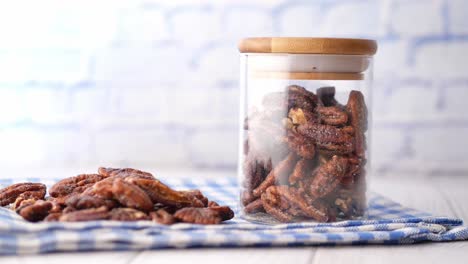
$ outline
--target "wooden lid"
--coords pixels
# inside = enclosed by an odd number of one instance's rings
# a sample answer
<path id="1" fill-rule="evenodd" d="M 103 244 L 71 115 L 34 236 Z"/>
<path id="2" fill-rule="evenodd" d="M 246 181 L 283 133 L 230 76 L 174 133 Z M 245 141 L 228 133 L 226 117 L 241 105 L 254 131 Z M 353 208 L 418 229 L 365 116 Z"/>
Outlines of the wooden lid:
<path id="1" fill-rule="evenodd" d="M 251 72 L 249 73 L 252 78 L 267 79 L 278 79 L 299 80 L 363 80 L 365 76 L 361 73 L 342 73 L 320 72 L 290 72 L 268 71 L 259 71 L 255 72 Z"/>
<path id="2" fill-rule="evenodd" d="M 363 39 L 333 38 L 309 38 L 287 37 L 274 37 L 272 38 L 265 37 L 261 38 L 248 38 L 241 40 L 238 47 L 240 52 L 245 53 L 283 53 L 306 54 L 326 54 L 349 55 L 374 55 L 377 50 L 377 44 L 375 40 Z"/>

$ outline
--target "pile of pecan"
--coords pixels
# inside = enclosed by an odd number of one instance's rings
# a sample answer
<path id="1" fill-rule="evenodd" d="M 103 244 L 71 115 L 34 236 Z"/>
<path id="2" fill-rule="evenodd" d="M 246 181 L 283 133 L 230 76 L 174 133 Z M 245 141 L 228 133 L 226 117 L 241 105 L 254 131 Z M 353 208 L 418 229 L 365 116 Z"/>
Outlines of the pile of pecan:
<path id="1" fill-rule="evenodd" d="M 120 169 L 108 168 L 98 168 L 98 174 L 84 174 L 64 179 L 58 182 L 49 189 L 49 196 L 46 197 L 46 185 L 39 183 L 19 183 L 0 190 L 0 206 L 9 206 L 25 219 L 32 222 L 45 221 L 56 221 L 67 222 L 101 220 L 131 221 L 150 220 L 162 224 L 172 224 L 178 222 L 201 224 L 217 224 L 234 217 L 233 211 L 227 206 L 220 206 L 215 201 L 210 201 L 198 190 L 175 191 L 154 177 L 151 173 L 129 168 Z"/>
<path id="2" fill-rule="evenodd" d="M 244 179 L 242 183 L 241 200 L 244 213 L 248 216 L 258 213 L 267 213 L 283 223 L 311 219 L 322 222 L 356 218 L 363 215 L 366 208 L 365 157 L 366 144 L 365 135 L 367 128 L 367 110 L 362 92 L 352 90 L 345 106 L 335 100 L 335 87 L 321 87 L 314 93 L 296 85 L 287 86 L 285 91 L 266 94 L 262 101 L 262 110 L 253 110 L 246 119 L 244 125 L 245 135 L 243 165 Z"/>

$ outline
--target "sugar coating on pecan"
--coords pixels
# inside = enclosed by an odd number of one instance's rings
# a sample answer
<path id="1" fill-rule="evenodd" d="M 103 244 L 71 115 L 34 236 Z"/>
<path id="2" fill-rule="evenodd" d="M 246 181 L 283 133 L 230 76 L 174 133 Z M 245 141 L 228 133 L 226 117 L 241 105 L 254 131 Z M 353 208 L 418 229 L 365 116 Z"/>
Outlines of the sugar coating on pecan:
<path id="1" fill-rule="evenodd" d="M 319 116 L 320 121 L 324 124 L 330 125 L 337 126 L 345 125 L 348 121 L 348 113 L 340 108 L 341 107 L 333 106 L 326 107 L 322 106 L 319 106 L 315 109 Z"/>
<path id="2" fill-rule="evenodd" d="M 32 198 L 37 200 L 39 199 L 43 199 L 46 193 L 46 185 L 39 183 L 18 183 L 7 187 L 0 190 L 0 206 L 5 206 L 10 204 L 14 202 L 21 194 L 23 199 L 27 199 Z"/>
<path id="3" fill-rule="evenodd" d="M 313 159 L 316 153 L 315 145 L 313 141 L 306 137 L 300 134 L 293 131 L 289 131 L 285 139 L 290 149 L 294 151 L 295 153 L 301 157 L 309 159 Z"/>
<path id="4" fill-rule="evenodd" d="M 344 154 L 352 152 L 354 149 L 354 139 L 347 131 L 337 127 L 328 125 L 317 124 L 311 123 L 306 123 L 308 124 L 298 126 L 297 129 L 298 133 L 308 138 L 316 144 L 320 148 L 326 150 L 332 151 L 338 154 Z"/>
<path id="5" fill-rule="evenodd" d="M 98 174 L 81 174 L 76 176 L 63 179 L 52 186 L 49 191 L 50 196 L 55 197 L 60 197 L 67 196 L 74 193 L 81 193 L 91 186 L 95 183 L 103 180 L 106 176 Z"/>
<path id="6" fill-rule="evenodd" d="M 326 163 L 320 166 L 317 171 L 314 177 L 310 183 L 309 194 L 313 197 L 319 198 L 323 197 L 327 195 L 331 192 L 337 187 L 339 183 L 341 178 L 345 175 L 347 169 L 348 163 L 348 159 L 343 157 L 335 156 Z"/>

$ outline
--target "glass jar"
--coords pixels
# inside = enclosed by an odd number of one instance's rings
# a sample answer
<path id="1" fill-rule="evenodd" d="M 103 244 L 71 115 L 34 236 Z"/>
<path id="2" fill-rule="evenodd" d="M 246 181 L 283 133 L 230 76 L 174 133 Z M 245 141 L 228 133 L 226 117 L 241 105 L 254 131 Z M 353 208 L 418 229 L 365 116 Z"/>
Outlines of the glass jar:
<path id="1" fill-rule="evenodd" d="M 249 221 L 265 223 L 295 222 L 302 221 L 332 222 L 341 220 L 365 218 L 367 206 L 366 191 L 366 172 L 369 166 L 369 124 L 371 117 L 369 112 L 372 75 L 372 56 L 376 53 L 377 45 L 374 40 L 323 38 L 246 38 L 239 43 L 241 55 L 241 119 L 239 157 L 240 203 L 242 216 Z"/>

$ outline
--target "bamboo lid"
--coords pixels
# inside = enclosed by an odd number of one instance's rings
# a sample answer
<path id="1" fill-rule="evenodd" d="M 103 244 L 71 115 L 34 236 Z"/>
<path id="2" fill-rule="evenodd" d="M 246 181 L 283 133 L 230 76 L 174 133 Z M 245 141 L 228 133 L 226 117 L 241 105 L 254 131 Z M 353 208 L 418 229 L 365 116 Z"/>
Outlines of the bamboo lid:
<path id="1" fill-rule="evenodd" d="M 282 53 L 305 54 L 325 54 L 348 55 L 367 55 L 371 56 L 375 54 L 377 50 L 377 44 L 375 40 L 363 39 L 337 38 L 309 38 L 287 37 L 262 37 L 258 38 L 247 38 L 241 40 L 238 46 L 240 52 L 245 53 Z"/>

